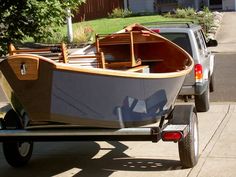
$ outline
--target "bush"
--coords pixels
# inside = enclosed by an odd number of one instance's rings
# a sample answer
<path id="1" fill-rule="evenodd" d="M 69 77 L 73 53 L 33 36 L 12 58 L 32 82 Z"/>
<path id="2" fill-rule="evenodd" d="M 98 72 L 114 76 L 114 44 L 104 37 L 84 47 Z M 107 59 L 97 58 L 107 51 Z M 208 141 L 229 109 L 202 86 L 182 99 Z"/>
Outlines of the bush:
<path id="1" fill-rule="evenodd" d="M 164 17 L 169 18 L 173 17 L 172 16 L 171 12 L 168 12 L 164 14 Z"/>
<path id="2" fill-rule="evenodd" d="M 93 40 L 92 38 L 94 34 L 94 30 L 92 29 L 93 28 L 87 25 L 78 24 L 75 28 L 76 29 L 73 34 L 74 36 L 73 42 L 80 44 L 86 43 Z"/>
<path id="3" fill-rule="evenodd" d="M 36 42 L 40 41 L 44 38 L 55 38 L 53 36 L 56 32 L 58 27 L 65 25 L 65 19 L 67 15 L 65 11 L 66 8 L 76 9 L 80 3 L 84 2 L 84 0 L 68 0 L 64 1 L 60 0 L 16 0 L 15 1 L 9 0 L 5 0 L 0 2 L 0 56 L 7 54 L 7 45 L 10 43 L 15 43 L 22 40 L 26 37 L 32 37 Z"/>
<path id="4" fill-rule="evenodd" d="M 196 11 L 192 8 L 189 7 L 184 9 L 179 9 L 179 7 L 176 11 L 176 15 L 175 13 L 176 18 L 194 18 L 196 14 Z"/>
<path id="5" fill-rule="evenodd" d="M 213 14 L 209 9 L 208 7 L 204 7 L 203 9 L 204 10 L 197 13 L 196 12 L 193 8 L 177 9 L 174 16 L 173 14 L 172 17 L 181 18 L 186 18 L 196 20 L 198 20 L 199 23 L 202 27 L 205 33 L 209 33 L 208 32 L 213 25 L 214 19 Z M 171 15 L 169 14 L 165 15 L 167 16 Z"/>
<path id="6" fill-rule="evenodd" d="M 198 20 L 200 25 L 202 26 L 204 31 L 207 33 L 213 25 L 214 19 L 213 15 L 209 9 L 208 7 L 204 7 L 202 12 L 199 12 Z"/>
<path id="7" fill-rule="evenodd" d="M 62 41 L 66 42 L 67 41 L 67 37 L 64 33 L 58 32 L 53 32 L 51 36 L 43 37 L 45 38 L 41 38 L 36 42 L 43 43 L 51 44 L 56 43 L 61 43 Z"/>
<path id="8" fill-rule="evenodd" d="M 187 18 L 187 13 L 185 9 L 178 9 L 180 8 L 176 9 L 176 12 L 175 17 L 178 18 Z"/>
<path id="9" fill-rule="evenodd" d="M 185 9 L 186 13 L 188 17 L 195 17 L 196 13 L 195 9 L 188 7 L 190 8 Z"/>
<path id="10" fill-rule="evenodd" d="M 108 17 L 111 18 L 121 18 L 130 17 L 132 15 L 132 11 L 131 11 L 127 9 L 124 9 L 116 8 L 114 9 L 113 9 L 112 13 L 108 13 Z"/>

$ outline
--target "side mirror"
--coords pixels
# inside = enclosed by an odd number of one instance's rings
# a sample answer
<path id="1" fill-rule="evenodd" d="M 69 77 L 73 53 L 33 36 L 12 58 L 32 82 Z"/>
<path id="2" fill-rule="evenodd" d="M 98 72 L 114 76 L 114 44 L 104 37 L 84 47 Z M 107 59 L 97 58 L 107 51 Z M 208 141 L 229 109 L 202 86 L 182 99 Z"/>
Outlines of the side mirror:
<path id="1" fill-rule="evenodd" d="M 217 40 L 211 39 L 209 39 L 209 40 L 206 44 L 207 47 L 216 47 L 218 44 Z"/>

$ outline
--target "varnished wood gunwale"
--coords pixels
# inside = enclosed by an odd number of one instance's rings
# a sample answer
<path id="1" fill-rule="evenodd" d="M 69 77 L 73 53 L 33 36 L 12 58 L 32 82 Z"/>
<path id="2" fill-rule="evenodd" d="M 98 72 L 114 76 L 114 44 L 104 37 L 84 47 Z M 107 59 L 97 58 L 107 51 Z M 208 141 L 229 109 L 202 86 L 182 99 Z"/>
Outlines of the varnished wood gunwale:
<path id="1" fill-rule="evenodd" d="M 22 58 L 27 58 L 35 60 L 33 59 L 39 59 L 50 63 L 56 65 L 56 61 L 55 63 L 54 61 L 50 59 L 39 55 L 33 54 L 27 54 L 23 53 L 25 54 L 20 54 L 9 56 L 7 57 L 7 61 L 9 58 L 9 60 L 13 59 Z"/>
<path id="2" fill-rule="evenodd" d="M 100 75 L 104 75 L 117 77 L 143 78 L 157 79 L 158 78 L 172 78 L 182 76 L 187 74 L 191 71 L 193 67 L 193 63 L 188 67 L 185 70 L 176 72 L 166 73 L 135 73 L 117 70 L 108 69 L 94 68 L 90 68 L 74 66 L 68 63 L 57 63 L 47 58 L 41 56 L 30 54 L 16 54 L 18 55 L 13 55 L 8 57 L 8 59 L 16 59 L 20 57 L 25 58 L 35 59 L 39 59 L 49 63 L 53 64 L 53 68 L 56 70 L 62 70 L 70 72 L 79 72 L 91 74 Z"/>
<path id="3" fill-rule="evenodd" d="M 138 66 L 125 70 L 129 72 L 134 72 L 141 71 L 147 68 L 149 68 L 149 66 L 147 65 L 142 65 Z"/>
<path id="4" fill-rule="evenodd" d="M 193 66 L 193 64 L 185 69 L 186 70 L 176 72 L 166 73 L 135 73 L 124 71 L 108 69 L 94 68 L 89 68 L 81 67 L 71 66 L 67 64 L 56 64 L 55 67 L 56 70 L 62 70 L 70 72 L 79 72 L 91 74 L 100 75 L 105 75 L 115 77 L 137 78 L 155 79 L 162 78 L 173 78 L 183 76 L 187 74 L 192 70 Z"/>

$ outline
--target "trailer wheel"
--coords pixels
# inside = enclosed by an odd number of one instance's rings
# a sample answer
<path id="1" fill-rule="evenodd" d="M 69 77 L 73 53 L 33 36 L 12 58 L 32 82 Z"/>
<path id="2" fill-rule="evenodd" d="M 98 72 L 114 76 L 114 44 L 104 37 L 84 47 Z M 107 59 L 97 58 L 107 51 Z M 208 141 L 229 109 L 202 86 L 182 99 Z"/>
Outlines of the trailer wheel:
<path id="1" fill-rule="evenodd" d="M 26 165 L 30 159 L 32 155 L 33 146 L 33 142 L 22 142 L 17 141 L 13 142 L 3 142 L 3 149 L 4 155 L 7 161 L 11 166 L 16 167 L 20 167 Z"/>
<path id="2" fill-rule="evenodd" d="M 183 140 L 179 141 L 178 145 L 179 149 L 179 154 L 180 160 L 183 166 L 183 167 L 188 168 L 194 167 L 197 163 L 199 155 L 199 145 L 198 126 L 198 120 L 196 115 L 197 114 L 193 112 L 190 119 L 189 126 L 190 129 L 188 134 Z"/>
<path id="3" fill-rule="evenodd" d="M 26 165 L 30 159 L 32 155 L 33 147 L 33 142 L 13 141 L 4 141 L 2 144 L 3 148 L 3 152 L 6 160 L 11 166 L 16 167 L 20 167 Z M 20 119 L 17 114 L 14 110 L 9 110 L 5 116 L 4 119 L 4 129 L 19 129 L 23 128 L 21 123 Z"/>

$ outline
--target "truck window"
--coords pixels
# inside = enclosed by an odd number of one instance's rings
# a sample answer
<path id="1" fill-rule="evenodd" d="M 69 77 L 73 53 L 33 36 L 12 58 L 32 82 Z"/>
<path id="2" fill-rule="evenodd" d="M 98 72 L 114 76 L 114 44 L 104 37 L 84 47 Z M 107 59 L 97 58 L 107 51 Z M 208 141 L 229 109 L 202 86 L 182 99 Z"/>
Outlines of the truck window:
<path id="1" fill-rule="evenodd" d="M 200 54 L 203 55 L 204 53 L 204 43 L 203 45 L 204 40 L 203 42 L 198 31 L 194 32 L 194 33 L 198 48 Z"/>
<path id="2" fill-rule="evenodd" d="M 202 31 L 199 31 L 199 35 L 201 42 L 202 45 L 205 50 L 206 50 L 205 38 L 204 37 Z"/>
<path id="3" fill-rule="evenodd" d="M 186 51 L 192 56 L 192 50 L 188 34 L 184 33 L 160 33 L 162 36 L 168 39 L 181 47 Z"/>

